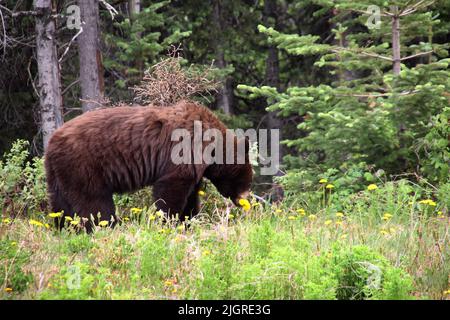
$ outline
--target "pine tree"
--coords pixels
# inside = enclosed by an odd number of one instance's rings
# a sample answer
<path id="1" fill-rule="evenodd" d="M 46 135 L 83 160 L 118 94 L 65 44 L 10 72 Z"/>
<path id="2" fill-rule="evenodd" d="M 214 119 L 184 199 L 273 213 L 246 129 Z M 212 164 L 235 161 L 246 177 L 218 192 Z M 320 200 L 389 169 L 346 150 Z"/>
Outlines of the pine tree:
<path id="1" fill-rule="evenodd" d="M 259 30 L 281 49 L 292 55 L 315 57 L 314 67 L 324 69 L 332 75 L 331 79 L 323 84 L 298 87 L 294 85 L 281 94 L 271 87 L 261 87 L 239 86 L 242 90 L 250 92 L 251 97 L 266 97 L 271 104 L 268 111 L 278 111 L 281 116 L 303 115 L 303 122 L 298 125 L 299 134 L 286 141 L 287 145 L 297 148 L 302 157 L 285 157 L 286 163 L 293 169 L 285 179 L 285 183 L 297 189 L 301 185 L 307 188 L 317 181 L 318 176 L 328 177 L 333 176 L 341 183 L 357 189 L 364 176 L 368 181 L 375 178 L 367 171 L 371 168 L 381 169 L 388 173 L 413 172 L 419 174 L 427 174 L 426 170 L 418 171 L 419 167 L 426 168 L 432 161 L 441 174 L 431 173 L 427 177 L 433 181 L 447 181 L 449 156 L 448 139 L 444 132 L 437 130 L 443 152 L 434 154 L 440 159 L 429 158 L 430 141 L 426 139 L 435 126 L 436 121 L 448 114 L 450 83 L 448 45 L 433 42 L 444 30 L 438 17 L 440 2 L 402 0 L 392 1 L 381 1 L 342 0 L 338 1 L 311 1 L 321 7 L 315 12 L 333 11 L 332 25 L 335 39 L 331 44 L 324 41 L 317 35 L 283 34 L 271 28 L 259 25 Z M 349 171 L 357 172 L 348 178 Z"/>

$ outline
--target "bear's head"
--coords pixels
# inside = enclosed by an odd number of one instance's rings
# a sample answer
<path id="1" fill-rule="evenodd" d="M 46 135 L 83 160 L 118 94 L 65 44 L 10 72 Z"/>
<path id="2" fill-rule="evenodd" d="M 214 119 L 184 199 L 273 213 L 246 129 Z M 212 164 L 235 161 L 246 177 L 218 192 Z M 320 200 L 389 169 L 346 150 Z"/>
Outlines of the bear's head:
<path id="1" fill-rule="evenodd" d="M 243 163 L 239 163 L 237 153 L 238 152 L 234 151 L 234 163 L 216 164 L 210 165 L 205 172 L 205 177 L 209 179 L 223 196 L 232 200 L 235 205 L 239 206 L 239 200 L 247 197 L 250 191 L 253 175 L 253 169 L 249 159 L 249 141 L 245 138 L 240 139 L 236 139 L 235 148 L 234 150 L 245 150 L 245 155 Z M 241 144 L 246 146 L 240 148 Z"/>

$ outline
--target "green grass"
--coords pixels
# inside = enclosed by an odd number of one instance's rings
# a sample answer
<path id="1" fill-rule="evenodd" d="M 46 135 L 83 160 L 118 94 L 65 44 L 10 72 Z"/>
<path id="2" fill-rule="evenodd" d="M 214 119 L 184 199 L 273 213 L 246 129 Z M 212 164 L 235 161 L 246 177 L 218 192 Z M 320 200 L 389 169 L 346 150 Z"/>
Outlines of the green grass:
<path id="1" fill-rule="evenodd" d="M 123 222 L 115 228 L 98 227 L 92 235 L 76 232 L 76 226 L 69 227 L 60 232 L 51 227 L 53 219 L 46 213 L 36 214 L 33 218 L 44 225 L 29 224 L 30 217 L 3 221 L 0 225 L 0 299 L 449 299 L 450 279 L 449 217 L 444 204 L 436 200 L 436 205 L 420 202 L 419 192 L 407 182 L 387 183 L 372 191 L 364 191 L 351 196 L 338 196 L 338 189 L 301 196 L 288 196 L 280 205 L 255 204 L 249 212 L 234 208 L 212 190 L 206 190 L 201 215 L 179 226 L 156 214 L 153 208 L 144 207 L 148 190 L 134 196 L 123 196 L 116 199 Z"/>

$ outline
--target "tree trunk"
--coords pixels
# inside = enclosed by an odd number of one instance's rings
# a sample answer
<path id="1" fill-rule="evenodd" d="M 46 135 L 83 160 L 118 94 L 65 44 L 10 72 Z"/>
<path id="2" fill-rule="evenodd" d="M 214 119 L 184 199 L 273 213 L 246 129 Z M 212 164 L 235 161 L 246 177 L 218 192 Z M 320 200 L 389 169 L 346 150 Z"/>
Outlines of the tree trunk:
<path id="1" fill-rule="evenodd" d="M 215 47 L 216 64 L 219 69 L 223 69 L 227 67 L 227 64 L 225 60 L 223 37 L 222 35 L 225 31 L 225 26 L 222 18 L 221 5 L 220 0 L 214 0 L 213 7 L 213 18 L 215 29 L 214 45 Z M 218 108 L 222 109 L 226 114 L 231 114 L 233 111 L 233 95 L 232 80 L 228 75 L 225 79 L 223 86 L 219 90 L 218 94 L 217 103 Z"/>
<path id="2" fill-rule="evenodd" d="M 99 34 L 98 29 L 99 9 L 98 0 L 77 0 L 79 5 L 83 31 L 78 38 L 79 57 L 80 65 L 80 82 L 81 88 L 82 110 L 85 112 L 101 106 L 103 99 L 104 84 L 103 79 L 103 73 L 101 53 L 99 49 Z"/>
<path id="3" fill-rule="evenodd" d="M 129 15 L 131 23 L 134 24 L 136 19 L 136 15 L 138 15 L 141 11 L 141 0 L 129 0 L 128 5 L 129 11 Z M 139 58 L 135 60 L 135 66 L 138 71 L 139 69 L 139 77 L 138 81 L 141 81 L 144 75 L 144 63 L 143 59 Z M 139 33 L 135 35 L 140 39 L 142 35 L 139 31 Z"/>
<path id="4" fill-rule="evenodd" d="M 54 131 L 63 124 L 62 110 L 62 101 L 60 73 L 56 46 L 55 21 L 51 18 L 52 10 L 52 4 L 51 0 L 36 0 L 34 6 L 35 11 L 39 13 L 36 18 L 36 48 L 38 69 L 39 81 L 40 108 L 41 126 L 43 137 L 44 150 L 46 149 L 49 140 Z"/>
<path id="5" fill-rule="evenodd" d="M 394 14 L 392 17 L 392 39 L 393 61 L 393 72 L 395 75 L 399 75 L 400 71 L 401 62 L 400 31 L 400 19 L 398 15 L 398 11 L 399 11 L 397 6 L 394 6 L 392 12 Z"/>
<path id="6" fill-rule="evenodd" d="M 278 49 L 271 44 L 268 49 L 268 55 L 266 61 L 265 80 L 265 84 L 269 86 L 274 87 L 280 90 L 279 69 L 279 62 Z M 276 3 L 273 1 L 264 1 L 264 13 L 263 22 L 267 27 L 272 22 L 277 28 Z M 280 142 L 282 139 L 282 133 L 281 131 L 283 124 L 282 120 L 276 116 L 276 112 L 269 112 L 267 119 L 267 129 L 278 129 L 279 131 Z M 272 181 L 272 197 L 274 201 L 280 201 L 283 197 L 283 190 L 281 186 Z M 279 152 L 279 156 L 281 160 L 283 156 L 283 150 L 280 145 Z M 275 176 L 282 176 L 283 174 L 279 169 Z"/>

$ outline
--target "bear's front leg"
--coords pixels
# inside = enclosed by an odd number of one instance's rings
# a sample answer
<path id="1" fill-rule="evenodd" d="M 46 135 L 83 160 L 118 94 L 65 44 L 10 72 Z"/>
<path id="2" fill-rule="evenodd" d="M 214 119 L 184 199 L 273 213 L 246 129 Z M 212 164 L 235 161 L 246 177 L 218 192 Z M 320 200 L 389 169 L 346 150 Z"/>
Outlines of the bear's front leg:
<path id="1" fill-rule="evenodd" d="M 201 187 L 201 182 L 196 185 L 195 186 L 193 190 L 189 196 L 187 200 L 187 203 L 183 211 L 184 216 L 187 217 L 191 218 L 197 215 L 199 211 L 200 207 L 200 202 L 198 193 Z"/>
<path id="2" fill-rule="evenodd" d="M 188 202 L 188 197 L 193 191 L 195 187 L 195 181 L 188 179 L 180 179 L 167 178 L 158 180 L 153 186 L 153 195 L 155 202 L 156 208 L 164 212 L 168 213 L 169 217 L 174 217 L 177 213 L 180 219 Z"/>

